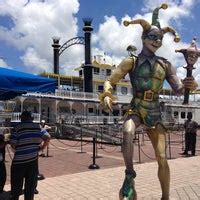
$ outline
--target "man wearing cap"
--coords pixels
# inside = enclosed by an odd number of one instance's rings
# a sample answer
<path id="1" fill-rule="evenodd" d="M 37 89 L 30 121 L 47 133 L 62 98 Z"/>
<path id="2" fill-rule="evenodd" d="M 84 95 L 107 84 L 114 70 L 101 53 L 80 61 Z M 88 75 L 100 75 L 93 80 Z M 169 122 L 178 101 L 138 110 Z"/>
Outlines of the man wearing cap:
<path id="1" fill-rule="evenodd" d="M 17 124 L 14 128 L 14 130 L 11 134 L 10 144 L 14 150 L 14 157 L 12 161 L 11 170 L 11 191 L 10 200 L 18 200 L 21 193 L 24 181 L 25 179 L 24 190 L 24 195 L 26 200 L 34 200 L 34 192 L 37 181 L 38 169 L 38 152 L 44 148 L 45 148 L 48 142 L 50 137 L 48 133 L 44 130 L 41 131 L 39 124 L 33 123 L 32 119 L 31 112 L 27 111 L 23 111 L 21 115 L 21 123 Z"/>
<path id="2" fill-rule="evenodd" d="M 158 18 L 158 13 L 161 8 L 164 9 L 168 8 L 167 4 L 163 4 L 153 11 L 152 24 L 143 19 L 138 19 L 130 21 L 124 21 L 124 25 L 127 26 L 130 24 L 140 24 L 143 29 L 142 38 L 143 46 L 142 50 L 138 56 L 131 54 L 130 57 L 124 59 L 112 73 L 109 79 L 104 82 L 104 92 L 98 96 L 105 109 L 112 111 L 112 104 L 115 99 L 112 94 L 113 86 L 129 73 L 133 91 L 133 97 L 128 109 L 124 117 L 122 151 L 126 168 L 125 173 L 125 178 L 120 193 L 120 199 L 132 200 L 137 198 L 135 187 L 134 178 L 137 176 L 133 166 L 133 139 L 135 135 L 135 130 L 142 124 L 146 126 L 147 133 L 152 143 L 158 164 L 158 176 L 162 191 L 162 200 L 169 200 L 170 172 L 165 151 L 166 149 L 166 137 L 165 132 L 166 130 L 162 122 L 159 101 L 159 94 L 163 87 L 164 81 L 166 79 L 176 94 L 183 94 L 185 89 L 195 90 L 197 87 L 197 83 L 195 82 L 193 77 L 185 78 L 183 82 L 177 77 L 175 69 L 167 59 L 158 56 L 154 53 L 161 47 L 164 34 L 168 32 L 173 34 L 175 43 L 180 40 L 178 33 L 170 27 L 161 28 Z"/>

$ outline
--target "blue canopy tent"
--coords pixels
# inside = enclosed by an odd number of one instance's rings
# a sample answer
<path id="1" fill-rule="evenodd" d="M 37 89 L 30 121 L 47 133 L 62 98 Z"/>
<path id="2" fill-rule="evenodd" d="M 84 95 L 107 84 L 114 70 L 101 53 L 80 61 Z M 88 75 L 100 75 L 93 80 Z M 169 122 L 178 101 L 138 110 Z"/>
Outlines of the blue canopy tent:
<path id="1" fill-rule="evenodd" d="M 0 67 L 0 100 L 8 100 L 20 95 L 24 94 L 28 92 L 54 92 L 56 87 L 56 80 L 54 79 L 47 78 L 36 75 L 34 75 L 27 73 L 17 71 Z"/>

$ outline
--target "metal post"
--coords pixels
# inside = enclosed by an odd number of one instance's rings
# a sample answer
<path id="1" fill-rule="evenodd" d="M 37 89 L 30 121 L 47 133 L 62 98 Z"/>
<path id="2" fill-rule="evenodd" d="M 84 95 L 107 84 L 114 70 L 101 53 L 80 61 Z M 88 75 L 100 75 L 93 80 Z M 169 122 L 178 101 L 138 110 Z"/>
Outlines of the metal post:
<path id="1" fill-rule="evenodd" d="M 80 134 L 81 142 L 81 151 L 77 153 L 87 153 L 83 151 L 83 143 L 82 145 L 83 140 L 82 136 L 83 132 L 82 129 L 82 125 L 80 126 L 81 128 L 81 136 Z"/>
<path id="2" fill-rule="evenodd" d="M 96 127 L 96 155 L 95 153 L 96 158 L 102 158 L 102 156 L 98 156 L 98 151 L 97 140 L 98 136 L 97 138 L 98 130 Z"/>
<path id="3" fill-rule="evenodd" d="M 139 163 L 141 163 L 141 151 L 140 140 L 139 131 L 138 134 L 138 151 Z"/>
<path id="4" fill-rule="evenodd" d="M 172 158 L 171 155 L 171 143 L 170 139 L 171 141 L 170 134 L 169 132 L 168 134 L 168 138 L 169 152 L 169 158 L 171 159 Z"/>
<path id="5" fill-rule="evenodd" d="M 103 142 L 103 128 L 104 127 L 100 126 L 101 132 L 101 141 L 99 149 L 103 149 L 102 140 Z"/>
<path id="6" fill-rule="evenodd" d="M 49 157 L 49 143 L 47 146 L 46 157 Z"/>
<path id="7" fill-rule="evenodd" d="M 96 139 L 97 138 L 93 137 L 93 164 L 92 164 L 87 168 L 92 169 L 99 169 L 100 167 L 96 164 L 95 160 L 96 156 L 95 157 L 96 153 L 95 150 L 96 152 Z"/>
<path id="8" fill-rule="evenodd" d="M 96 146 L 95 152 L 96 150 L 95 157 L 98 158 L 98 153 L 97 142 L 95 146 Z M 97 140 L 97 127 L 96 129 L 96 142 Z"/>
<path id="9" fill-rule="evenodd" d="M 186 150 L 185 149 L 185 132 L 183 130 L 182 135 L 182 151 Z"/>

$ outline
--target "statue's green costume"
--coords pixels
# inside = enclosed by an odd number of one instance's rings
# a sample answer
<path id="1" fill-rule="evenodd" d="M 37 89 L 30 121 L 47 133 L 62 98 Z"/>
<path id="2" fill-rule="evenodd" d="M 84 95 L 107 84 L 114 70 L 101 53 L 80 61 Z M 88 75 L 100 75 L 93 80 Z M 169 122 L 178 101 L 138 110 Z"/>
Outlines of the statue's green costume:
<path id="1" fill-rule="evenodd" d="M 129 74 L 133 90 L 133 98 L 130 104 L 130 107 L 135 114 L 142 118 L 144 124 L 148 126 L 149 127 L 154 127 L 159 121 L 161 124 L 161 116 L 159 102 L 159 94 L 162 89 L 164 81 L 166 78 L 166 70 L 164 64 L 166 60 L 166 59 L 159 57 L 156 56 L 152 58 L 146 58 L 144 55 L 140 54 L 136 59 L 136 65 L 135 67 Z"/>

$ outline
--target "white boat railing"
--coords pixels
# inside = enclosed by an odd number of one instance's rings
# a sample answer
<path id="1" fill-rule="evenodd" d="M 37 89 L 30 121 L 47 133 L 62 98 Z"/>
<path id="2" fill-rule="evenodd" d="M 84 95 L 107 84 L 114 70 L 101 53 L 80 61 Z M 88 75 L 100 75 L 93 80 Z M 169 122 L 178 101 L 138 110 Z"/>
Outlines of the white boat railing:
<path id="1" fill-rule="evenodd" d="M 96 102 L 96 101 L 98 102 L 99 101 L 98 94 L 96 93 L 90 93 L 84 92 L 72 91 L 57 89 L 55 93 L 36 93 L 30 92 L 26 94 L 22 95 L 25 96 L 29 96 L 36 97 L 46 97 L 58 99 L 58 98 L 61 99 L 80 100 L 92 100 Z M 113 95 L 118 99 L 115 101 L 122 103 L 129 103 L 131 101 L 132 97 L 132 95 Z"/>
<path id="2" fill-rule="evenodd" d="M 91 116 L 77 115 L 71 116 L 67 115 L 63 118 L 62 123 L 71 124 L 116 124 L 121 123 L 121 118 L 123 117 L 119 116 Z"/>
<path id="3" fill-rule="evenodd" d="M 90 93 L 77 91 L 73 91 L 62 89 L 56 89 L 55 93 L 45 93 L 27 92 L 29 93 L 22 95 L 24 96 L 39 97 L 43 97 L 59 99 L 74 100 L 88 100 L 96 102 L 99 102 L 98 93 Z M 162 95 L 161 95 L 160 96 L 159 100 L 162 101 L 170 103 L 172 103 L 174 102 L 182 104 L 183 100 L 183 96 Z M 118 95 L 113 95 L 117 98 L 116 102 L 121 103 L 130 103 L 131 100 L 133 96 L 130 94 L 123 95 L 121 94 L 116 94 Z M 196 101 L 195 98 L 190 97 L 190 102 L 198 104 L 200 104 L 200 102 Z"/>
<path id="4" fill-rule="evenodd" d="M 13 112 L 11 118 L 11 122 L 19 122 L 22 120 L 20 118 L 21 112 Z M 33 121 L 34 122 L 39 123 L 40 122 L 40 118 L 41 114 L 39 113 L 32 113 Z"/>
<path id="5" fill-rule="evenodd" d="M 69 116 L 69 114 L 64 115 L 63 113 L 62 118 L 62 120 L 59 119 L 59 115 L 56 119 L 56 122 L 59 123 L 76 124 L 80 124 L 78 123 L 85 124 L 83 123 L 100 124 L 107 124 L 120 123 L 121 119 L 121 116 L 91 116 L 77 115 Z M 19 122 L 21 121 L 20 118 L 21 113 L 19 112 L 13 112 L 11 118 L 11 122 Z M 33 121 L 37 123 L 39 123 L 41 119 L 41 114 L 37 113 L 32 113 L 32 115 L 34 119 Z"/>

